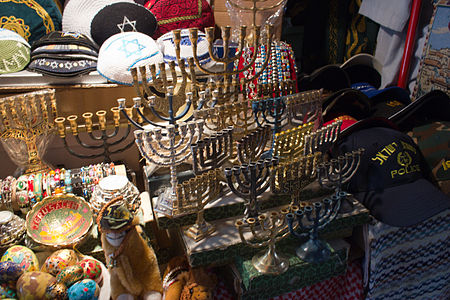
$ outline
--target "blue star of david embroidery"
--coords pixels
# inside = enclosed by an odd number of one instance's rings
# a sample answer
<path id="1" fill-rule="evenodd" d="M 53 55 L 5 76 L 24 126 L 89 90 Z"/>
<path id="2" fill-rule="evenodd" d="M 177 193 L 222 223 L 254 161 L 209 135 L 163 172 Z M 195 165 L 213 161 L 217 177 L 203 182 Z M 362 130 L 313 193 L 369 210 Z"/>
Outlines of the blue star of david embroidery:
<path id="1" fill-rule="evenodd" d="M 117 49 L 120 51 L 124 52 L 127 58 L 131 56 L 136 54 L 137 55 L 141 54 L 141 51 L 146 48 L 144 45 L 140 44 L 139 43 L 137 39 L 132 39 L 134 40 L 122 40 L 122 45 Z"/>

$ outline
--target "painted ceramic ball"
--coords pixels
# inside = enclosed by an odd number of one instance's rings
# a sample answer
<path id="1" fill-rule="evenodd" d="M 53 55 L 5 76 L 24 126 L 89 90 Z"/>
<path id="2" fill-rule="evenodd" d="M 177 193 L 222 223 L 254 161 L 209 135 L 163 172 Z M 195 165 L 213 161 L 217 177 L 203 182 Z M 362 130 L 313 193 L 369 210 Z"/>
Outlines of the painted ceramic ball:
<path id="1" fill-rule="evenodd" d="M 55 277 L 48 273 L 37 271 L 23 273 L 18 280 L 16 285 L 16 289 L 17 295 L 19 299 L 38 300 L 45 299 L 45 293 L 48 286 L 55 282 Z"/>
<path id="2" fill-rule="evenodd" d="M 67 287 L 62 283 L 55 282 L 53 283 L 47 287 L 45 294 L 46 299 L 60 300 L 64 300 L 68 299 L 67 294 Z"/>
<path id="3" fill-rule="evenodd" d="M 9 285 L 5 283 L 1 283 L 3 284 L 0 284 L 0 299 L 14 299 L 17 297 L 14 289 L 9 286 Z"/>
<path id="4" fill-rule="evenodd" d="M 83 268 L 77 264 L 76 265 L 70 266 L 65 268 L 57 275 L 56 280 L 58 282 L 64 283 L 68 288 L 74 283 L 83 279 Z"/>
<path id="5" fill-rule="evenodd" d="M 90 258 L 84 258 L 77 264 L 79 265 L 83 268 L 84 274 L 84 278 L 87 279 L 91 279 L 95 281 L 99 284 L 101 283 L 102 277 L 102 270 L 101 263 L 98 261 L 94 259 Z"/>
<path id="6" fill-rule="evenodd" d="M 75 265 L 79 261 L 75 251 L 68 249 L 63 249 L 56 251 L 48 257 L 42 267 L 42 271 L 48 272 L 54 276 L 58 275 L 60 271 L 69 266 Z"/>
<path id="7" fill-rule="evenodd" d="M 3 255 L 0 261 L 2 262 L 6 261 L 10 261 L 16 263 L 18 263 L 25 272 L 38 271 L 39 269 L 39 265 L 38 260 L 36 256 L 33 251 L 28 248 L 23 246 L 17 245 L 18 246 L 13 246 L 7 249 L 7 251 Z"/>
<path id="8" fill-rule="evenodd" d="M 100 292 L 100 288 L 96 282 L 90 279 L 85 279 L 72 285 L 68 290 L 68 294 L 69 300 L 97 300 L 99 296 Z"/>
<path id="9" fill-rule="evenodd" d="M 15 281 L 24 273 L 24 271 L 21 267 L 20 264 L 12 262 L 13 261 L 2 261 L 4 262 L 0 262 L 0 282 L 4 282 Z"/>

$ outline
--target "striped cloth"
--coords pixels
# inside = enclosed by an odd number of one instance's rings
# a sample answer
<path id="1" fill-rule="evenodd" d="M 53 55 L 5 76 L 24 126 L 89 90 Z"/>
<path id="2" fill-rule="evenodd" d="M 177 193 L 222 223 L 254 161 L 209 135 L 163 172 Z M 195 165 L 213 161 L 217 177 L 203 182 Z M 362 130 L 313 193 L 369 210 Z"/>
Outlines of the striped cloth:
<path id="1" fill-rule="evenodd" d="M 366 225 L 365 232 L 366 252 L 364 282 L 367 288 L 367 299 L 406 299 L 410 300 L 417 299 L 431 299 L 435 300 L 442 299 L 449 299 L 450 295 L 450 210 L 446 210 L 414 226 L 408 227 L 393 227 L 380 222 L 374 224 Z"/>

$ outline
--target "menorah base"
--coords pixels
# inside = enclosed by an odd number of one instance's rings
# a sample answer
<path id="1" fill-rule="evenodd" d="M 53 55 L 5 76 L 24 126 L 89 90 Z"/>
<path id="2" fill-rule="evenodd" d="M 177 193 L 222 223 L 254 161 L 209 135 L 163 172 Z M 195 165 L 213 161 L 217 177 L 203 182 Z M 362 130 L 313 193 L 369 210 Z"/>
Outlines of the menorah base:
<path id="1" fill-rule="evenodd" d="M 154 209 L 156 211 L 155 212 L 159 213 L 172 217 L 174 216 L 174 203 L 179 200 L 177 200 L 177 198 L 176 194 L 171 187 L 168 187 L 158 196 L 157 203 Z"/>
<path id="2" fill-rule="evenodd" d="M 269 247 L 269 250 L 264 250 L 254 255 L 252 259 L 252 263 L 256 270 L 263 274 L 279 275 L 287 271 L 289 267 L 289 259 L 279 254 Z"/>
<path id="3" fill-rule="evenodd" d="M 49 165 L 45 163 L 42 161 L 38 161 L 37 163 L 29 164 L 23 167 L 20 167 L 18 168 L 20 173 L 23 174 L 29 174 L 41 172 L 48 172 L 52 170 L 53 168 Z"/>
<path id="4" fill-rule="evenodd" d="M 212 234 L 215 230 L 215 226 L 205 221 L 201 224 L 195 224 L 190 227 L 186 230 L 185 231 L 186 236 L 190 237 L 191 238 L 195 241 L 197 242 Z"/>
<path id="5" fill-rule="evenodd" d="M 311 263 L 318 263 L 322 262 L 326 260 L 331 256 L 332 250 L 329 244 L 321 240 L 317 239 L 310 239 L 300 246 L 296 251 L 296 255 L 301 259 L 306 262 Z"/>

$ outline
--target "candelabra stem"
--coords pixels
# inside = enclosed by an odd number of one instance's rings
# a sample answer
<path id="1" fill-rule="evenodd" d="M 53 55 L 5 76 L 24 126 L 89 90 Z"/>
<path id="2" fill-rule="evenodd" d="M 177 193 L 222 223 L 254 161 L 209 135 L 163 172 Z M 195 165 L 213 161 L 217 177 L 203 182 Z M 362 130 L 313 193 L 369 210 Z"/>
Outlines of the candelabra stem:
<path id="1" fill-rule="evenodd" d="M 275 247 L 275 243 L 270 243 L 268 249 L 261 251 L 253 256 L 252 261 L 253 266 L 260 272 L 264 274 L 278 275 L 283 273 L 288 270 L 289 266 L 289 259 L 286 257 L 277 253 Z"/>

